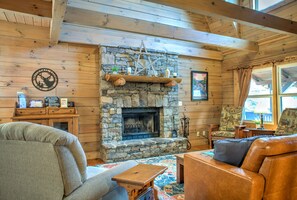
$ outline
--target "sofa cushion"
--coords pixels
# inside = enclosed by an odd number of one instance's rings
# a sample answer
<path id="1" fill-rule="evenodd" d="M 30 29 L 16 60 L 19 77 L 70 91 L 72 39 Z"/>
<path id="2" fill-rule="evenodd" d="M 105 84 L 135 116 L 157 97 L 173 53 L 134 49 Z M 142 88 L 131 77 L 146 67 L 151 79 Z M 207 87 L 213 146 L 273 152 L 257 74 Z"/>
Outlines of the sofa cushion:
<path id="1" fill-rule="evenodd" d="M 259 135 L 261 136 L 256 136 L 248 138 L 238 139 L 232 139 L 218 140 L 214 142 L 214 159 L 223 162 L 236 166 L 240 167 L 244 159 L 244 158 L 248 151 L 252 143 L 257 139 L 263 137 L 268 137 L 270 136 Z"/>
<path id="2" fill-rule="evenodd" d="M 235 132 L 225 131 L 214 131 L 212 132 L 211 133 L 212 137 L 222 137 L 235 138 Z"/>

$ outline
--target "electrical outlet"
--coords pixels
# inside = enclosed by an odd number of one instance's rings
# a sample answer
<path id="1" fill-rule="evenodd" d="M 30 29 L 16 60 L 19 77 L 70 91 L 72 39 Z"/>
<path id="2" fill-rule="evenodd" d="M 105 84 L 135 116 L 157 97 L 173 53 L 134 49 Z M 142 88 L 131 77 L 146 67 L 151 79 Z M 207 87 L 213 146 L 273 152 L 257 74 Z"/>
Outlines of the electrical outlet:
<path id="1" fill-rule="evenodd" d="M 198 130 L 197 132 L 197 137 L 201 136 L 200 135 L 200 132 Z"/>
<path id="2" fill-rule="evenodd" d="M 206 133 L 205 132 L 204 130 L 202 134 L 204 137 Z"/>

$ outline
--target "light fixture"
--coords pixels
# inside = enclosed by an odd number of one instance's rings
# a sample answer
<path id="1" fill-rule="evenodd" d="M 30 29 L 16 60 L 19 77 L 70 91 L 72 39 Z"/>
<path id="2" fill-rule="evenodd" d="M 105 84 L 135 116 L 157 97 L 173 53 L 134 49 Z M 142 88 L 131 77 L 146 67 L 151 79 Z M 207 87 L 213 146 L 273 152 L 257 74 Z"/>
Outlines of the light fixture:
<path id="1" fill-rule="evenodd" d="M 256 107 L 255 108 L 254 113 L 259 114 L 260 114 L 260 128 L 257 129 L 264 129 L 264 121 L 263 114 L 268 114 L 269 112 L 267 108 L 268 107 L 263 104 L 264 103 L 258 102 Z"/>

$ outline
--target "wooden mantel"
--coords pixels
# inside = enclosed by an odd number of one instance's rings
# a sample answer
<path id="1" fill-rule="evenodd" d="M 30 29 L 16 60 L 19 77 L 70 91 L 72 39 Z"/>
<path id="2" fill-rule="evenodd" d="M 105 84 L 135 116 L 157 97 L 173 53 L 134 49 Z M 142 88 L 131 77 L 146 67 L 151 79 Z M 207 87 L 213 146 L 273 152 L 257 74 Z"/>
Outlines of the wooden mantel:
<path id="1" fill-rule="evenodd" d="M 139 76 L 133 75 L 129 75 L 111 74 L 106 74 L 105 76 L 105 80 L 113 83 L 114 86 L 120 86 L 125 85 L 126 82 L 133 82 L 152 83 L 163 83 L 168 87 L 172 87 L 179 83 L 181 83 L 182 79 L 180 78 L 173 78 L 157 77 Z"/>

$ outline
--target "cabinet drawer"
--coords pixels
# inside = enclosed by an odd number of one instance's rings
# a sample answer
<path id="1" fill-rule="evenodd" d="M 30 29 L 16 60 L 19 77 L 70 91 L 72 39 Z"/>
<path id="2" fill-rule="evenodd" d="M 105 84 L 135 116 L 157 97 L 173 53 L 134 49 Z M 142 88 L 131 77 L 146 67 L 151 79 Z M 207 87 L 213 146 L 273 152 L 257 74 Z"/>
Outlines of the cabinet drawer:
<path id="1" fill-rule="evenodd" d="M 23 108 L 17 108 L 16 111 L 16 116 L 34 115 L 39 115 L 46 114 L 46 112 L 45 108 L 27 108 L 29 109 Z"/>
<path id="2" fill-rule="evenodd" d="M 75 109 L 73 108 L 49 108 L 49 114 L 75 114 Z"/>

